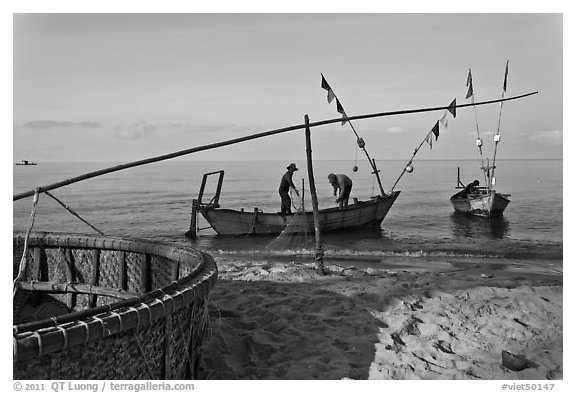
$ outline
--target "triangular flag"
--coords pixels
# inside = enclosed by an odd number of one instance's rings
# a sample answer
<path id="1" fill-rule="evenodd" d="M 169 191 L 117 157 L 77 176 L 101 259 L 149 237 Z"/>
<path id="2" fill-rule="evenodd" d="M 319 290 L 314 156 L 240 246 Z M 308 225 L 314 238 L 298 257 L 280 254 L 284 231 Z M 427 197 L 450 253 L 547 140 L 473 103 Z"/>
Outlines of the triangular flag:
<path id="1" fill-rule="evenodd" d="M 345 112 L 342 112 L 342 121 L 341 125 L 343 126 L 347 121 L 347 116 Z"/>
<path id="2" fill-rule="evenodd" d="M 333 91 L 329 89 L 327 97 L 328 101 L 328 103 L 331 103 L 332 101 L 335 97 L 335 95 Z"/>
<path id="3" fill-rule="evenodd" d="M 447 128 L 448 126 L 448 121 L 447 119 L 448 111 L 445 111 L 442 117 L 439 121 L 443 126 L 443 127 Z"/>
<path id="4" fill-rule="evenodd" d="M 504 79 L 503 88 L 504 92 L 506 92 L 507 86 L 508 67 L 509 60 L 507 60 L 505 71 L 505 75 Z"/>
<path id="5" fill-rule="evenodd" d="M 425 140 L 429 145 L 430 147 L 431 150 L 432 148 L 432 143 L 431 132 L 429 132 Z"/>
<path id="6" fill-rule="evenodd" d="M 322 79 L 321 83 L 321 87 L 326 90 L 327 90 L 328 94 L 327 96 L 328 102 L 330 104 L 335 97 L 335 95 L 328 83 L 324 77 L 322 73 L 321 75 Z"/>
<path id="7" fill-rule="evenodd" d="M 321 75 L 322 79 L 321 83 L 321 87 L 326 90 L 328 91 L 332 90 L 331 89 L 328 83 L 324 77 L 322 73 Z"/>
<path id="8" fill-rule="evenodd" d="M 448 109 L 454 118 L 456 117 L 456 97 L 450 104 L 448 108 Z"/>
<path id="9" fill-rule="evenodd" d="M 472 80 L 471 69 L 469 69 L 469 73 L 467 79 L 466 86 L 468 86 L 468 90 L 465 98 L 467 99 L 472 96 L 473 96 L 473 87 Z"/>
<path id="10" fill-rule="evenodd" d="M 434 133 L 436 142 L 439 136 L 439 121 L 437 121 L 435 125 L 432 129 L 432 133 Z"/>
<path id="11" fill-rule="evenodd" d="M 336 99 L 337 109 L 338 112 L 342 114 L 344 114 L 345 113 L 343 108 L 341 104 L 338 99 Z"/>

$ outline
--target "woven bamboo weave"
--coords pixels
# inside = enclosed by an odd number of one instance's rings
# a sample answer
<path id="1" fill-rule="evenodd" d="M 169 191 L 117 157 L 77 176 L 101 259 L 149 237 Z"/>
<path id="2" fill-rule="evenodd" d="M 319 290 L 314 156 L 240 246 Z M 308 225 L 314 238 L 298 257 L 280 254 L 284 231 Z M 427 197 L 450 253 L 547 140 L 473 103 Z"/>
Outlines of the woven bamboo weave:
<path id="1" fill-rule="evenodd" d="M 202 345 L 207 329 L 208 317 L 207 310 L 209 293 L 217 278 L 217 268 L 211 256 L 194 249 L 160 242 L 75 234 L 47 233 L 32 233 L 28 240 L 25 275 L 13 298 L 13 379 L 192 379 L 197 377 Z M 24 236 L 16 234 L 13 241 L 13 274 L 15 279 L 24 249 Z"/>

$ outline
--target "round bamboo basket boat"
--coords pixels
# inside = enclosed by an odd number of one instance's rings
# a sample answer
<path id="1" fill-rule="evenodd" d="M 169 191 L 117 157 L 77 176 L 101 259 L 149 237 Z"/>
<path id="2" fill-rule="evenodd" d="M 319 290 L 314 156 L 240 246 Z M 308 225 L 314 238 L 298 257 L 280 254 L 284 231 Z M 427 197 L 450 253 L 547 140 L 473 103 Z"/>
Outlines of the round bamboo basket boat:
<path id="1" fill-rule="evenodd" d="M 208 295 L 217 278 L 217 268 L 211 256 L 194 249 L 159 242 L 98 236 L 48 233 L 36 233 L 29 236 L 26 246 L 26 261 L 23 279 L 16 284 L 13 302 L 13 379 L 193 379 L 198 378 L 202 344 L 207 332 L 208 318 Z M 25 245 L 25 236 L 16 234 L 13 240 L 13 278 L 17 277 Z"/>

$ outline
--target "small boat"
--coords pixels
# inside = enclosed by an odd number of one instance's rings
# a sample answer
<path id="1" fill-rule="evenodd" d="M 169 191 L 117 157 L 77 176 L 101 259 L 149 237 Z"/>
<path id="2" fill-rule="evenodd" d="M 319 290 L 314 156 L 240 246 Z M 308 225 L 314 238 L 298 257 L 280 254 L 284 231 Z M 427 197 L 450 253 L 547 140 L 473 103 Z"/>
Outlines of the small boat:
<path id="1" fill-rule="evenodd" d="M 501 101 L 498 124 L 498 128 L 494 136 L 494 148 L 493 159 L 491 163 L 489 156 L 484 161 L 483 152 L 483 142 L 480 136 L 478 122 L 476 122 L 477 138 L 476 143 L 479 150 L 482 171 L 485 186 L 479 187 L 479 181 L 475 181 L 476 187 L 464 186 L 460 179 L 460 168 L 458 168 L 458 176 L 456 189 L 465 189 L 451 196 L 450 200 L 456 212 L 486 217 L 497 216 L 501 216 L 506 208 L 510 201 L 510 194 L 504 194 L 497 192 L 494 188 L 496 183 L 495 172 L 496 167 L 495 163 L 498 144 L 501 138 L 500 133 L 500 125 L 503 103 Z M 471 99 L 471 103 L 474 104 L 474 98 L 471 69 L 469 71 L 467 82 L 468 91 L 466 97 Z M 503 100 L 507 87 L 508 63 L 507 61 L 505 71 L 502 95 Z"/>
<path id="2" fill-rule="evenodd" d="M 29 166 L 37 165 L 37 163 L 31 162 L 27 160 L 23 160 L 19 163 L 14 164 L 16 165 Z"/>
<path id="3" fill-rule="evenodd" d="M 484 217 L 493 216 L 502 216 L 505 209 L 510 201 L 510 194 L 504 194 L 497 192 L 493 189 L 488 187 L 476 187 L 472 192 L 463 194 L 461 191 L 453 195 L 450 200 L 456 213 L 461 213 Z M 460 179 L 460 168 L 458 168 L 458 185 L 456 189 L 465 188 Z"/>
<path id="4" fill-rule="evenodd" d="M 456 197 L 456 194 L 450 198 L 452 204 L 455 211 L 459 213 L 470 214 L 478 216 L 501 216 L 510 201 L 510 194 L 502 194 L 492 190 L 482 187 L 469 194 L 464 198 L 460 198 Z"/>
<path id="5" fill-rule="evenodd" d="M 303 211 L 290 215 L 281 215 L 277 213 L 265 213 L 256 207 L 253 211 L 222 209 L 218 203 L 224 171 L 205 173 L 198 198 L 194 203 L 193 209 L 201 214 L 215 231 L 220 235 L 238 236 L 255 235 L 277 235 L 286 230 L 294 234 L 314 234 L 314 220 L 312 211 Z M 395 191 L 389 194 L 377 195 L 366 201 L 356 200 L 345 209 L 337 207 L 318 210 L 319 222 L 323 232 L 329 232 L 364 227 L 371 227 L 378 228 L 400 193 L 400 191 Z M 207 177 L 217 172 L 220 176 L 216 193 L 209 203 L 202 203 L 203 192 Z"/>

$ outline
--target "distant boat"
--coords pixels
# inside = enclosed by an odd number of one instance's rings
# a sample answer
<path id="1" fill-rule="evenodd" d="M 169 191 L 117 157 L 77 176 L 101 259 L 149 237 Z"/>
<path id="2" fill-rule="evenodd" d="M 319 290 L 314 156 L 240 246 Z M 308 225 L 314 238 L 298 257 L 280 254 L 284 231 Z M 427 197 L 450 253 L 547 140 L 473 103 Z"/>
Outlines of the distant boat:
<path id="1" fill-rule="evenodd" d="M 479 187 L 465 187 L 460 180 L 460 168 L 458 168 L 458 177 L 456 189 L 465 189 L 451 196 L 450 200 L 456 212 L 486 217 L 495 216 L 501 216 L 510 201 L 510 194 L 503 194 L 495 191 L 494 187 L 496 183 L 495 175 L 497 146 L 500 141 L 500 124 L 503 102 L 501 102 L 498 123 L 498 128 L 494 136 L 494 153 L 492 163 L 488 157 L 484 161 L 482 148 L 483 144 L 477 122 L 476 121 L 477 139 L 476 143 L 479 150 L 481 165 L 485 186 Z M 473 105 L 474 100 L 471 69 L 469 71 L 467 82 L 468 90 L 466 98 L 470 98 Z M 502 95 L 503 100 L 506 91 L 508 70 L 508 61 L 506 64 Z"/>
<path id="2" fill-rule="evenodd" d="M 37 163 L 31 162 L 27 160 L 23 160 L 19 163 L 14 164 L 16 165 L 20 165 L 27 166 L 37 165 Z"/>
<path id="3" fill-rule="evenodd" d="M 470 214 L 472 215 L 485 217 L 492 216 L 502 216 L 505 209 L 510 201 L 510 194 L 502 194 L 495 191 L 494 189 L 486 187 L 477 187 L 471 192 L 464 195 L 460 192 L 453 195 L 450 199 L 454 209 L 458 213 Z M 458 183 L 462 186 L 456 188 L 464 188 L 459 178 Z"/>

